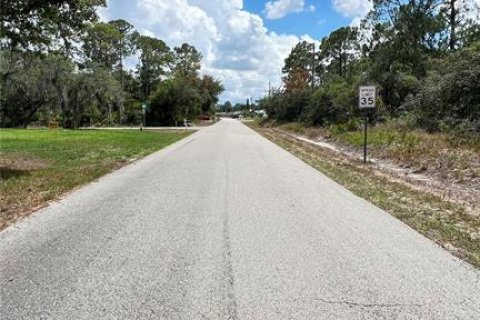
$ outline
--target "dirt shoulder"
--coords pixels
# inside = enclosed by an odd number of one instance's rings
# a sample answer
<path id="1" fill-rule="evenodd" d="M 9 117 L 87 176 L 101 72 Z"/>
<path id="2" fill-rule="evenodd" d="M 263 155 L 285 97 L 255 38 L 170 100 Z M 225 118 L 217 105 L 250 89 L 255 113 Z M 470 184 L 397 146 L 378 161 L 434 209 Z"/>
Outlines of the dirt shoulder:
<path id="1" fill-rule="evenodd" d="M 469 188 L 464 184 L 453 184 L 447 181 L 437 180 L 423 172 L 416 172 L 416 168 L 402 168 L 392 161 L 381 161 L 377 160 L 365 165 L 360 160 L 360 155 L 356 149 L 317 139 L 297 133 L 287 132 L 278 128 L 270 128 L 260 127 L 254 123 L 248 123 L 250 127 L 355 193 L 395 216 L 419 232 L 437 243 L 457 256 L 480 268 L 480 220 L 478 212 L 478 190 L 474 188 Z"/>
<path id="2" fill-rule="evenodd" d="M 413 189 L 432 194 L 443 200 L 456 203 L 464 206 L 467 213 L 480 218 L 480 179 L 473 177 L 471 173 L 466 173 L 466 171 L 475 171 L 480 164 L 480 159 L 477 159 L 479 155 L 469 156 L 467 167 L 462 173 L 457 173 L 462 169 L 452 168 L 446 166 L 429 164 L 433 162 L 437 164 L 442 161 L 440 154 L 434 159 L 425 160 L 420 154 L 416 160 L 417 161 L 403 160 L 390 155 L 386 152 L 377 148 L 368 152 L 374 156 L 369 155 L 369 167 L 379 175 L 383 175 L 388 178 L 403 184 Z M 311 132 L 304 134 L 293 133 L 276 128 L 271 128 L 281 133 L 287 134 L 297 139 L 325 149 L 333 151 L 331 157 L 346 158 L 356 163 L 363 158 L 363 152 L 360 148 L 356 148 L 331 138 L 326 137 L 320 133 L 315 134 Z M 464 151 L 464 155 L 470 152 Z M 461 179 L 455 178 L 461 176 Z"/>

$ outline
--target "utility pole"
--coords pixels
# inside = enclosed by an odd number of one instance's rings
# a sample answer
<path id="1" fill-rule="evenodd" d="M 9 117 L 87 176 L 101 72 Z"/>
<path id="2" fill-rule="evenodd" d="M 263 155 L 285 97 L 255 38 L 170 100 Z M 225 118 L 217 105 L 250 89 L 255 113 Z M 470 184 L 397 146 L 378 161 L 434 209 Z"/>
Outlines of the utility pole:
<path id="1" fill-rule="evenodd" d="M 266 90 L 262 92 L 268 92 L 268 97 L 270 100 L 271 96 L 271 93 L 272 89 L 271 88 L 271 81 L 269 81 L 268 91 Z"/>

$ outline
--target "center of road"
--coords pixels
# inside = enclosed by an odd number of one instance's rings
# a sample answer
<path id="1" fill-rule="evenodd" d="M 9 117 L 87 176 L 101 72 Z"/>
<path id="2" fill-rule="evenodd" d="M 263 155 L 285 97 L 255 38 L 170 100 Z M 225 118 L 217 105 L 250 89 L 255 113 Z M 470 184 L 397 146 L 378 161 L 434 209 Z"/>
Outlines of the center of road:
<path id="1" fill-rule="evenodd" d="M 469 265 L 453 256 L 388 214 L 356 196 L 236 120 L 225 119 L 213 126 L 199 131 L 185 139 L 140 161 L 119 170 L 79 190 L 0 233 L 1 319 L 373 319 L 480 319 L 480 273 Z"/>

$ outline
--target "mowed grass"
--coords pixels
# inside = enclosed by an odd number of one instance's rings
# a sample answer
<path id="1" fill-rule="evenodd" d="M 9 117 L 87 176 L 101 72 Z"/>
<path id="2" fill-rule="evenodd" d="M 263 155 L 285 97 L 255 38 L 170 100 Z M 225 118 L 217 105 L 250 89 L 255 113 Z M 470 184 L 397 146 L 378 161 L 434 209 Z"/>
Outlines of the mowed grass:
<path id="1" fill-rule="evenodd" d="M 163 148 L 187 136 L 189 132 L 162 132 L 127 130 L 110 131 L 98 130 L 0 130 L 0 187 L 1 191 L 0 208 L 0 230 L 26 215 L 33 209 L 40 207 L 50 200 L 55 199 L 65 192 L 95 179 L 134 160 L 145 156 Z"/>

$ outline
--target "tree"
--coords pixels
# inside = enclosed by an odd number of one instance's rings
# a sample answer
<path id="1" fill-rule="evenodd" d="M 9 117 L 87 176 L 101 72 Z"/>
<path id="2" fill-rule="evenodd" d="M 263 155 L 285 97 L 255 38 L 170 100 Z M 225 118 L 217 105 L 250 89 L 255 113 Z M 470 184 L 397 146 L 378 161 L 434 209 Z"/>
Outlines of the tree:
<path id="1" fill-rule="evenodd" d="M 178 77 L 191 80 L 196 78 L 201 67 L 200 61 L 201 63 L 202 56 L 195 47 L 185 43 L 178 47 L 174 47 L 174 58 L 173 73 L 175 77 Z"/>
<path id="2" fill-rule="evenodd" d="M 84 40 L 83 50 L 87 58 L 87 63 L 91 68 L 93 63 L 94 65 L 102 67 L 111 72 L 113 72 L 114 68 L 119 62 L 121 59 L 121 50 L 118 49 L 118 43 L 120 43 L 122 38 L 122 34 L 115 26 L 108 23 L 99 22 L 95 24 L 88 29 L 87 35 Z"/>
<path id="3" fill-rule="evenodd" d="M 0 111 L 1 127 L 25 127 L 30 123 L 37 112 L 43 108 L 58 108 L 63 100 L 62 91 L 62 84 L 68 83 L 70 75 L 73 69 L 72 63 L 60 56 L 50 55 L 46 57 L 41 57 L 35 56 L 22 60 L 22 72 L 17 72 L 12 74 L 3 81 L 1 95 L 2 106 Z"/>
<path id="4" fill-rule="evenodd" d="M 466 48 L 467 47 L 476 43 L 476 42 L 480 42 L 480 24 L 475 24 L 466 28 L 462 31 L 463 37 L 463 44 Z"/>
<path id="5" fill-rule="evenodd" d="M 373 50 L 385 48 L 391 51 L 391 55 L 397 62 L 408 66 L 416 77 L 424 77 L 426 73 L 427 54 L 437 52 L 441 45 L 441 39 L 440 35 L 443 28 L 443 24 L 439 15 L 437 15 L 439 5 L 441 0 L 409 0 L 404 2 L 397 0 L 373 0 L 374 8 L 369 18 L 376 20 L 377 27 L 373 31 L 380 34 L 375 37 L 382 39 Z M 383 18 L 383 22 L 377 20 Z"/>
<path id="6" fill-rule="evenodd" d="M 199 91 L 190 82 L 185 79 L 179 78 L 173 78 L 161 82 L 158 86 L 156 90 L 152 95 L 150 111 L 147 114 L 147 125 L 177 125 L 183 122 L 183 119 L 191 118 L 199 114 L 201 108 L 200 103 L 201 99 Z"/>
<path id="7" fill-rule="evenodd" d="M 230 101 L 226 101 L 223 106 L 222 111 L 223 112 L 231 112 L 233 111 L 233 107 L 231 102 Z"/>
<path id="8" fill-rule="evenodd" d="M 285 63 L 281 73 L 285 74 L 283 80 L 287 92 L 292 92 L 305 89 L 312 79 L 312 73 L 311 71 L 314 63 L 313 44 L 303 41 L 297 44 L 291 51 L 290 55 L 285 59 Z"/>
<path id="9" fill-rule="evenodd" d="M 36 52 L 40 53 L 53 52 L 60 52 L 67 57 L 73 55 L 74 48 L 73 43 L 78 43 L 89 25 L 97 20 L 96 7 L 105 5 L 105 0 L 85 0 L 81 1 L 65 0 L 19 0 L 13 1 L 1 0 L 0 24 L 0 45 L 2 53 L 1 87 L 5 87 L 9 77 L 22 70 L 22 68 L 30 64 L 33 56 L 28 54 L 21 54 L 21 52 Z"/>
<path id="10" fill-rule="evenodd" d="M 327 70 L 331 73 L 339 75 L 341 77 L 345 77 L 348 63 L 354 58 L 354 54 L 359 52 L 360 49 L 357 41 L 358 29 L 353 27 L 343 27 L 332 32 L 329 36 L 322 39 L 319 55 L 321 60 L 326 61 L 327 65 L 328 65 Z"/>
<path id="11" fill-rule="evenodd" d="M 102 124 L 111 125 L 119 120 L 114 114 L 114 106 L 119 105 L 124 99 L 124 95 L 121 84 L 113 77 L 111 73 L 102 68 L 98 68 L 82 72 L 75 75 L 69 91 L 70 106 L 69 110 L 65 110 L 62 115 L 62 122 L 64 127 L 71 128 L 76 128 L 81 124 L 91 125 Z"/>
<path id="12" fill-rule="evenodd" d="M 458 6 L 459 0 L 447 0 L 445 6 L 440 10 L 449 27 L 449 33 L 448 46 L 451 51 L 455 50 L 458 45 L 457 33 L 461 18 L 459 16 L 459 10 Z"/>
<path id="13" fill-rule="evenodd" d="M 438 12 L 439 5 L 441 0 L 410 0 L 406 1 L 390 0 L 374 0 L 374 9 L 369 15 L 370 22 L 373 26 L 373 38 L 377 40 L 368 55 L 371 60 L 367 71 L 369 79 L 378 83 L 381 87 L 380 94 L 382 99 L 391 115 L 396 115 L 401 111 L 401 107 L 408 95 L 415 95 L 418 89 L 419 81 L 427 75 L 429 57 L 441 54 L 440 50 L 441 44 L 441 35 L 443 24 Z"/>
<path id="14" fill-rule="evenodd" d="M 105 5 L 106 0 L 21 0 L 11 1 L 1 0 L 0 78 L 0 126 L 26 126 L 34 120 L 46 125 L 49 120 L 59 120 L 64 128 L 76 128 L 82 125 L 110 125 L 116 123 L 138 123 L 140 112 L 140 103 L 152 97 L 161 108 L 154 109 L 155 119 L 162 123 L 175 123 L 184 117 L 194 117 L 202 112 L 209 113 L 218 101 L 219 94 L 224 90 L 220 82 L 209 76 L 199 77 L 201 55 L 195 47 L 185 43 L 173 51 L 160 39 L 139 35 L 128 21 L 120 19 L 107 22 L 98 22 L 96 10 L 99 5 Z M 124 59 L 139 51 L 139 62 L 135 73 L 124 68 Z"/>
<path id="15" fill-rule="evenodd" d="M 120 36 L 115 43 L 117 50 L 117 54 L 119 59 L 118 63 L 119 75 L 120 82 L 123 84 L 124 73 L 123 66 L 123 60 L 128 57 L 135 53 L 136 49 L 135 43 L 139 33 L 133 31 L 135 27 L 127 21 L 122 19 L 118 19 L 109 22 L 108 24 L 114 27 L 118 32 Z"/>
<path id="16" fill-rule="evenodd" d="M 203 113 L 210 113 L 215 105 L 218 101 L 219 95 L 224 91 L 224 87 L 221 84 L 221 82 L 208 75 L 204 75 L 199 81 L 199 89 L 201 96 L 201 109 Z"/>
<path id="17" fill-rule="evenodd" d="M 431 72 L 427 78 L 423 81 L 421 89 L 418 95 L 410 99 L 407 104 L 413 111 L 416 115 L 420 125 L 432 131 L 439 130 L 442 124 L 448 128 L 461 129 L 464 131 L 480 132 L 480 42 L 470 47 L 463 48 L 455 52 L 450 56 L 436 61 Z"/>
<path id="18" fill-rule="evenodd" d="M 146 36 L 139 36 L 136 41 L 138 51 L 140 52 L 139 64 L 137 66 L 137 73 L 139 77 L 141 87 L 144 95 L 144 99 L 148 99 L 152 91 L 154 84 L 159 81 L 162 75 L 166 75 L 168 71 L 168 66 L 173 62 L 173 57 L 169 47 L 161 40 Z"/>
<path id="19" fill-rule="evenodd" d="M 308 87 L 310 80 L 309 74 L 308 70 L 301 68 L 297 68 L 291 71 L 290 71 L 288 76 L 283 78 L 285 90 L 285 92 L 290 93 L 292 93 L 304 90 Z"/>
<path id="20" fill-rule="evenodd" d="M 448 29 L 447 36 L 445 41 L 450 51 L 453 51 L 457 49 L 469 39 L 470 31 L 476 27 L 480 18 L 480 8 L 474 1 L 458 0 L 443 0 L 440 9 L 440 15 Z"/>
<path id="21" fill-rule="evenodd" d="M 74 0 L 16 0 L 14 1 L 2 0 L 1 5 L 1 30 L 2 48 L 9 48 L 13 50 L 39 50 L 52 49 L 52 46 L 57 46 L 61 40 L 68 53 L 72 47 L 72 43 L 79 41 L 82 34 L 87 28 L 90 23 L 96 21 L 97 17 L 96 10 L 98 6 L 105 6 L 106 0 L 84 0 L 80 1 Z"/>

